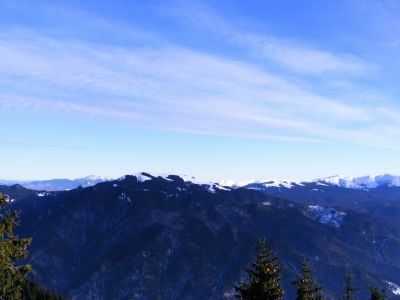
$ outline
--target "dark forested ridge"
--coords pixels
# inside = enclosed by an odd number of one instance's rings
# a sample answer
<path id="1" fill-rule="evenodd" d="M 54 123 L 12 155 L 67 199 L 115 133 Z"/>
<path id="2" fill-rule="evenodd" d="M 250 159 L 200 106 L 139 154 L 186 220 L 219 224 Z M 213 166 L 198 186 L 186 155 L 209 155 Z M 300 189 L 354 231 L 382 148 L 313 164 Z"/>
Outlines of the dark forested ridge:
<path id="1" fill-rule="evenodd" d="M 368 214 L 392 221 L 396 222 L 400 222 L 400 187 L 384 185 L 374 188 L 344 188 L 336 185 L 326 184 L 322 184 L 319 182 L 309 182 L 307 183 L 295 184 L 289 188 L 281 187 L 266 187 L 261 184 L 252 184 L 246 187 L 258 190 L 272 196 L 284 198 L 295 202 L 310 205 L 316 205 L 340 207 Z"/>
<path id="2" fill-rule="evenodd" d="M 127 176 L 121 180 L 101 183 L 90 187 L 48 194 L 20 193 L 20 197 L 15 196 L 12 206 L 22 211 L 21 235 L 32 237 L 30 261 L 40 284 L 73 298 L 95 297 L 101 299 L 232 299 L 234 295 L 233 284 L 245 276 L 244 269 L 253 258 L 253 247 L 261 235 L 267 237 L 283 265 L 282 277 L 287 299 L 294 298 L 296 292 L 292 284 L 301 272 L 301 264 L 306 256 L 310 260 L 315 276 L 329 298 L 338 298 L 342 295 L 346 270 L 351 269 L 355 276 L 354 286 L 366 289 L 360 292 L 360 299 L 367 299 L 369 286 L 383 287 L 389 290 L 389 283 L 400 284 L 400 225 L 392 220 L 336 207 L 337 218 L 330 222 L 329 215 L 318 216 L 306 205 L 270 196 L 258 191 L 246 189 L 226 190 L 211 186 L 188 183 L 176 176 L 158 177 L 142 182 L 133 176 Z M 389 297 L 396 297 L 390 292 Z"/>

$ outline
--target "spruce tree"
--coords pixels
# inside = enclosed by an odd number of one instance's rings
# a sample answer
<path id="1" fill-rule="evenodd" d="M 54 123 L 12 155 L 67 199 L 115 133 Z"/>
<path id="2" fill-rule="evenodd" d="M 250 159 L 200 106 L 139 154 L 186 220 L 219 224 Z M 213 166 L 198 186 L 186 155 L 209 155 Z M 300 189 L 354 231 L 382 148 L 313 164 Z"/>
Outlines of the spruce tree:
<path id="1" fill-rule="evenodd" d="M 22 292 L 22 300 L 65 300 L 67 299 L 58 294 L 50 290 L 41 288 L 37 283 L 27 280 L 26 279 Z"/>
<path id="2" fill-rule="evenodd" d="M 282 271 L 278 261 L 278 257 L 274 256 L 272 249 L 268 247 L 266 240 L 262 239 L 256 246 L 257 256 L 257 260 L 251 264 L 250 268 L 246 270 L 249 280 L 247 281 L 241 281 L 239 285 L 235 287 L 236 293 L 236 297 L 241 300 L 269 300 L 282 299 L 284 295 L 284 291 L 280 283 L 281 273 Z"/>
<path id="3" fill-rule="evenodd" d="M 301 277 L 297 280 L 292 283 L 297 286 L 297 293 L 296 300 L 311 300 L 322 299 L 322 288 L 316 285 L 316 281 L 312 275 L 310 270 L 309 263 L 305 258 L 302 264 L 302 272 Z"/>
<path id="4" fill-rule="evenodd" d="M 4 211 L 9 202 L 7 197 L 0 193 L 0 300 L 6 299 L 8 300 L 21 299 L 22 295 L 22 290 L 25 283 L 25 277 L 31 270 L 30 265 L 20 262 L 28 258 L 28 253 L 27 248 L 31 241 L 29 238 L 20 238 L 14 234 L 14 228 L 20 224 L 17 220 L 19 216 L 19 212 L 15 211 Z"/>
<path id="5" fill-rule="evenodd" d="M 387 298 L 386 291 L 384 290 L 379 290 L 378 288 L 374 287 L 370 287 L 370 300 L 386 300 Z"/>

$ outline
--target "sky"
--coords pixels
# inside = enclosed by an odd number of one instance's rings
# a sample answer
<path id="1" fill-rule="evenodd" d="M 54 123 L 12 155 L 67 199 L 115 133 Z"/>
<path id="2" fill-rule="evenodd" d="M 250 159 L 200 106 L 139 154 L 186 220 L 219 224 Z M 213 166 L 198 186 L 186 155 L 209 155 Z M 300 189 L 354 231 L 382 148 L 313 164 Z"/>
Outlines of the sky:
<path id="1" fill-rule="evenodd" d="M 288 179 L 310 179 L 339 174 L 354 176 L 385 174 L 400 174 L 400 42 L 400 2 L 396 0 L 301 0 L 250 0 L 90 1 L 48 1 L 0 0 L 0 179 L 76 178 L 91 174 L 113 177 L 140 171 L 191 175 L 203 180 Z"/>

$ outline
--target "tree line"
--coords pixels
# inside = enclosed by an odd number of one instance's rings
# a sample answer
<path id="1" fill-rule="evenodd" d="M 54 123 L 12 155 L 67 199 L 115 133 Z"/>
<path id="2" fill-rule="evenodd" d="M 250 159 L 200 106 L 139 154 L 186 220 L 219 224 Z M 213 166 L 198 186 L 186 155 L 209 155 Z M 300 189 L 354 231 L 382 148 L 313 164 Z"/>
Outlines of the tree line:
<path id="1" fill-rule="evenodd" d="M 266 239 L 261 239 L 256 247 L 257 258 L 250 266 L 246 271 L 248 279 L 242 281 L 238 284 L 234 286 L 236 293 L 236 298 L 240 300 L 279 300 L 284 298 L 285 292 L 280 282 L 281 278 L 282 269 L 279 263 L 279 258 L 273 254 L 273 250 L 268 245 Z M 304 259 L 300 276 L 296 280 L 292 282 L 296 289 L 296 300 L 322 300 L 324 296 L 323 288 L 317 284 L 316 280 L 313 276 L 308 260 Z M 349 271 L 345 278 L 345 287 L 343 293 L 343 300 L 354 300 L 354 291 L 360 290 L 353 287 L 352 283 L 353 277 Z M 369 300 L 383 300 L 387 299 L 386 291 L 373 287 L 369 287 L 370 295 Z"/>

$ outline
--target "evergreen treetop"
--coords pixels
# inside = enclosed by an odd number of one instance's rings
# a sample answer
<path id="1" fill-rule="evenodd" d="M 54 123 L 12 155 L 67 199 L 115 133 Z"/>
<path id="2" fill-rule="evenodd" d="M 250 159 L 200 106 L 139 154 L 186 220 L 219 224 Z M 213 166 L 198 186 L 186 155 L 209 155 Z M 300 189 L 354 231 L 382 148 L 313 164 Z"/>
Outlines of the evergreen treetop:
<path id="1" fill-rule="evenodd" d="M 15 211 L 4 211 L 9 202 L 7 197 L 0 193 L 0 299 L 5 299 L 10 300 L 21 299 L 23 286 L 25 282 L 25 278 L 28 273 L 31 272 L 31 268 L 29 264 L 20 263 L 20 261 L 28 258 L 28 252 L 27 248 L 31 241 L 29 238 L 20 238 L 14 234 L 14 228 L 20 224 L 17 220 L 19 216 L 19 212 Z"/>
<path id="2" fill-rule="evenodd" d="M 29 280 L 26 280 L 24 285 L 23 287 L 22 296 L 21 300 L 67 300 L 67 298 L 65 298 L 58 294 L 50 290 L 41 288 L 38 284 Z"/>
<path id="3" fill-rule="evenodd" d="M 269 300 L 282 299 L 284 295 L 284 291 L 280 283 L 281 275 L 282 271 L 277 258 L 273 253 L 272 249 L 268 247 L 266 240 L 262 239 L 256 246 L 257 256 L 257 260 L 251 264 L 250 268 L 246 270 L 249 280 L 247 281 L 241 281 L 239 285 L 235 287 L 236 293 L 236 297 L 241 300 Z"/>
<path id="4" fill-rule="evenodd" d="M 301 277 L 297 280 L 292 283 L 297 286 L 297 293 L 296 300 L 313 300 L 322 299 L 322 287 L 317 286 L 315 278 L 312 276 L 308 260 L 304 258 L 302 265 L 302 272 Z"/>
<path id="5" fill-rule="evenodd" d="M 354 300 L 353 291 L 355 290 L 353 287 L 353 274 L 348 270 L 345 277 L 345 286 L 343 298 L 345 300 Z"/>
<path id="6" fill-rule="evenodd" d="M 386 291 L 384 290 L 379 290 L 378 288 L 374 287 L 370 287 L 370 300 L 386 300 L 387 298 Z"/>

